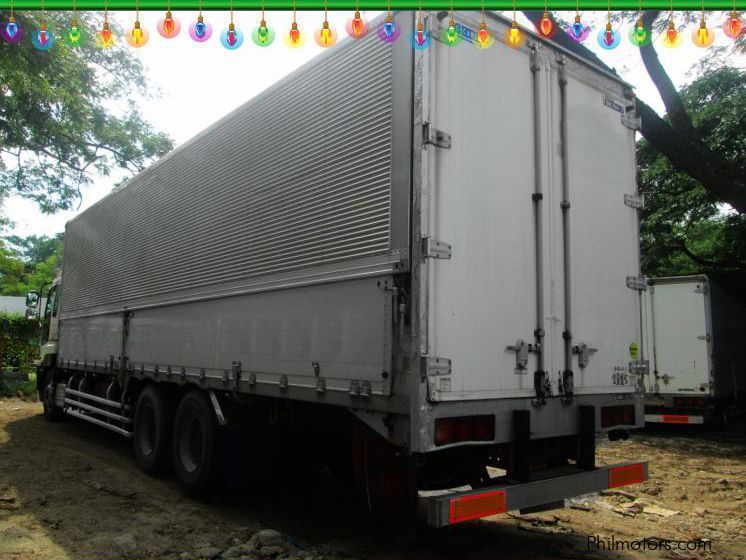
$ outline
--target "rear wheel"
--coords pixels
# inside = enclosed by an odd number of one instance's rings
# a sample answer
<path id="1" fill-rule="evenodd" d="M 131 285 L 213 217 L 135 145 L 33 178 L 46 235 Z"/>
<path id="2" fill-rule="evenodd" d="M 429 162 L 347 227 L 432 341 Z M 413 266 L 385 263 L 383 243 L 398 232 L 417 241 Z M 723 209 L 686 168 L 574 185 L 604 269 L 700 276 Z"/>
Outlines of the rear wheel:
<path id="1" fill-rule="evenodd" d="M 55 405 L 55 401 L 56 385 L 52 371 L 47 371 L 45 372 L 41 372 L 37 375 L 43 375 L 43 383 L 41 389 L 41 398 L 43 405 L 43 414 L 46 421 L 55 422 L 62 420 L 64 416 L 64 411 Z"/>
<path id="2" fill-rule="evenodd" d="M 173 421 L 173 407 L 167 397 L 156 386 L 150 385 L 141 392 L 136 405 L 134 421 L 134 435 L 133 440 L 135 453 L 138 464 L 142 470 L 148 474 L 155 475 L 160 474 L 169 469 L 171 462 L 171 441 Z"/>
<path id="3" fill-rule="evenodd" d="M 220 466 L 222 455 L 221 432 L 216 420 L 214 412 L 205 394 L 200 391 L 191 391 L 183 397 L 177 410 L 174 426 L 172 451 L 174 470 L 186 493 L 192 496 L 201 496 L 217 485 L 221 472 Z"/>

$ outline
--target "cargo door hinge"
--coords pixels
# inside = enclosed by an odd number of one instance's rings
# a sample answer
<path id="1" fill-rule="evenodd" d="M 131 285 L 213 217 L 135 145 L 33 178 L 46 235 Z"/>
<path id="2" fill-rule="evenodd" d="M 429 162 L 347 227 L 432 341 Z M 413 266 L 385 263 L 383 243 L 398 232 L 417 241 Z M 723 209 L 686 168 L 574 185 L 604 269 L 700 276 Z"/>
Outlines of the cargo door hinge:
<path id="1" fill-rule="evenodd" d="M 645 291 L 647 288 L 647 282 L 645 277 L 639 276 L 627 276 L 626 279 L 626 286 L 630 289 L 640 291 Z"/>
<path id="2" fill-rule="evenodd" d="M 638 114 L 635 104 L 634 104 L 624 106 L 624 111 L 621 116 L 621 121 L 624 126 L 632 130 L 636 131 L 641 129 L 641 118 Z"/>
<path id="3" fill-rule="evenodd" d="M 634 194 L 624 194 L 624 204 L 634 209 L 642 210 L 644 207 L 644 197 L 641 195 L 636 193 Z"/>
<path id="4" fill-rule="evenodd" d="M 452 139 L 450 135 L 433 127 L 431 123 L 425 122 L 423 125 L 423 143 L 428 144 L 447 149 L 452 148 Z"/>
<path id="5" fill-rule="evenodd" d="M 438 259 L 450 259 L 452 255 L 452 249 L 450 244 L 440 241 L 434 240 L 428 237 L 422 237 L 422 255 L 423 259 L 431 258 Z"/>

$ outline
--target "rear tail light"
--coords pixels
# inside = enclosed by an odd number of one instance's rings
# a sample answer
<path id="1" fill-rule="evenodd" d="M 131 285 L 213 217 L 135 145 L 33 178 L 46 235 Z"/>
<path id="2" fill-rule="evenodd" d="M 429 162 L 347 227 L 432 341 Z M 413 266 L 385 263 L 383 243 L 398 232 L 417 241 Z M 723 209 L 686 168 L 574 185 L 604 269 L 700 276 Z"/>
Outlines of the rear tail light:
<path id="1" fill-rule="evenodd" d="M 619 405 L 615 406 L 602 407 L 601 412 L 601 427 L 604 428 L 623 425 L 635 425 L 635 410 L 634 405 Z"/>
<path id="2" fill-rule="evenodd" d="M 493 415 L 474 416 L 445 418 L 436 419 L 435 424 L 434 442 L 438 446 L 467 441 L 490 441 L 494 440 L 495 428 L 495 420 Z"/>
<path id="3" fill-rule="evenodd" d="M 673 401 L 675 407 L 689 408 L 703 408 L 707 406 L 707 399 L 703 397 L 674 397 Z"/>
<path id="4" fill-rule="evenodd" d="M 608 472 L 609 477 L 608 484 L 609 489 L 637 483 L 645 481 L 645 467 L 643 463 L 639 463 L 637 464 L 627 465 L 611 468 Z"/>
<path id="5" fill-rule="evenodd" d="M 505 513 L 507 510 L 506 491 L 492 491 L 483 493 L 455 498 L 450 500 L 450 522 L 451 524 L 480 518 L 501 513 Z"/>

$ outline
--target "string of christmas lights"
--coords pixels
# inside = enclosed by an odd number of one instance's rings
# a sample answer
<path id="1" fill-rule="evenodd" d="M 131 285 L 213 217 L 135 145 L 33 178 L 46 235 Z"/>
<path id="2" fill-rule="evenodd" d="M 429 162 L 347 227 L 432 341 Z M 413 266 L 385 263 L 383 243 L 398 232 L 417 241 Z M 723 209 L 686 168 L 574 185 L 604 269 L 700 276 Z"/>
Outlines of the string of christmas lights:
<path id="1" fill-rule="evenodd" d="M 493 46 L 495 40 L 485 21 L 485 1 L 481 0 L 481 21 L 476 32 L 457 22 L 454 1 L 450 0 L 447 23 L 439 36 L 440 42 L 453 48 L 465 40 L 480 50 Z M 557 21 L 550 17 L 548 0 L 544 0 L 543 16 L 536 25 L 537 34 L 550 40 L 561 28 L 572 40 L 583 43 L 591 33 L 591 26 L 583 23 L 581 18 L 580 1 L 576 0 L 574 21 L 562 29 Z M 40 26 L 31 33 L 31 41 L 36 50 L 47 51 L 56 44 L 55 34 L 47 25 L 45 0 L 41 0 Z M 409 37 L 410 46 L 417 50 L 427 49 L 432 43 L 431 31 L 427 28 L 422 0 L 418 0 L 418 5 L 415 29 Z M 607 0 L 606 23 L 597 33 L 598 46 L 606 50 L 612 50 L 620 46 L 622 34 L 612 24 L 611 0 Z M 637 22 L 629 29 L 628 40 L 634 47 L 644 47 L 654 42 L 653 31 L 645 26 L 643 1 L 639 0 Z M 690 33 L 693 44 L 706 49 L 714 43 L 717 33 L 715 28 L 707 26 L 705 1 L 701 0 L 699 25 Z M 14 18 L 14 1 L 10 0 L 10 10 L 6 21 L 0 25 L 0 41 L 13 45 L 19 45 L 25 30 Z M 124 37 L 132 48 L 141 48 L 149 42 L 149 32 L 140 22 L 140 0 L 135 0 L 135 21 Z M 390 43 L 398 41 L 401 30 L 391 10 L 391 0 L 387 0 L 386 16 L 375 32 L 380 40 Z M 250 33 L 255 46 L 266 47 L 272 44 L 276 33 L 267 23 L 265 13 L 265 1 L 261 0 L 261 19 Z M 233 4 L 231 0 L 229 25 L 220 33 L 220 42 L 228 50 L 238 49 L 244 43 L 244 33 L 235 25 Z M 323 48 L 331 47 L 337 42 L 338 34 L 328 21 L 328 0 L 323 0 L 324 18 L 320 26 L 314 33 L 314 42 Z M 166 13 L 157 23 L 157 31 L 162 38 L 169 40 L 178 36 L 182 27 L 180 21 L 171 11 L 171 0 L 167 0 Z M 368 34 L 370 26 L 359 10 L 359 0 L 356 0 L 354 14 L 346 21 L 345 30 L 351 39 L 360 39 Z M 746 31 L 734 0 L 732 9 L 722 27 L 723 33 L 732 40 L 739 39 Z M 189 35 L 194 42 L 203 43 L 212 37 L 212 26 L 204 20 L 200 0 L 197 19 L 189 27 Z M 681 36 L 674 19 L 674 4 L 670 0 L 667 30 L 660 36 L 664 47 L 673 49 L 681 45 Z M 77 19 L 77 3 L 73 0 L 72 20 L 69 27 L 61 35 L 68 46 L 84 44 L 85 38 Z M 516 18 L 517 4 L 512 0 L 513 18 L 504 38 L 506 45 L 517 48 L 523 44 L 524 37 Z M 116 40 L 108 22 L 108 0 L 104 1 L 104 23 L 96 39 L 97 46 L 106 49 L 114 45 Z M 293 17 L 290 30 L 285 36 L 285 44 L 291 48 L 299 48 L 306 41 L 297 24 L 295 0 L 293 0 Z"/>

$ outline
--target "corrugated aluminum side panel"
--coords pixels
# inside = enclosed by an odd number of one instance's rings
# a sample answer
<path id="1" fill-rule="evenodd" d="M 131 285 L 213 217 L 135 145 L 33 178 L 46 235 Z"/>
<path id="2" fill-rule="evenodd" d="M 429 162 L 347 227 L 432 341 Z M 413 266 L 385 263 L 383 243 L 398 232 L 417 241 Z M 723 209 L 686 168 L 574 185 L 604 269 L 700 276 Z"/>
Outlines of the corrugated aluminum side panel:
<path id="1" fill-rule="evenodd" d="M 296 270 L 388 254 L 391 249 L 390 232 L 391 196 L 393 49 L 373 35 L 334 49 L 243 106 L 69 223 L 66 230 L 63 313 L 119 309 L 147 297 L 150 304 L 186 289 L 216 287 L 247 278 L 260 278 Z"/>

